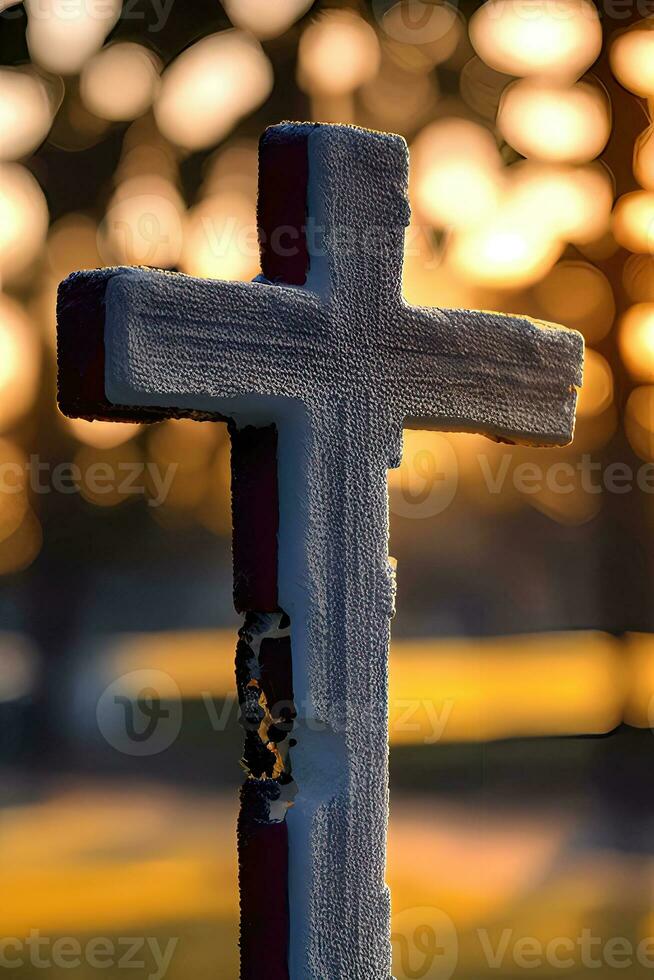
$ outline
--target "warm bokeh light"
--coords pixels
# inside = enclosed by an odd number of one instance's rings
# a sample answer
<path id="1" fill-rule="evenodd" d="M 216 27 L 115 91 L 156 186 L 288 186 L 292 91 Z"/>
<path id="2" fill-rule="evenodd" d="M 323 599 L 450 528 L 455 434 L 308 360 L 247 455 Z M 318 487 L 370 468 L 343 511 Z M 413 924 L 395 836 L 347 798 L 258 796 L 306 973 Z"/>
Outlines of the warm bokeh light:
<path id="1" fill-rule="evenodd" d="M 230 20 L 234 26 L 248 31 L 261 40 L 266 40 L 277 37 L 290 28 L 312 5 L 312 0 L 277 0 L 273 3 L 268 0 L 224 0 L 223 6 Z"/>
<path id="2" fill-rule="evenodd" d="M 654 94 L 654 22 L 650 17 L 638 21 L 635 25 L 619 35 L 612 41 L 609 54 L 612 71 L 621 84 L 635 94 L 646 97 Z"/>
<path id="3" fill-rule="evenodd" d="M 654 192 L 643 190 L 639 190 L 624 194 L 618 200 L 614 209 L 612 230 L 617 242 L 630 251 L 640 253 L 650 253 L 654 244 Z"/>
<path id="4" fill-rule="evenodd" d="M 578 417 L 582 419 L 598 415 L 607 409 L 613 400 L 613 377 L 610 365 L 603 356 L 590 348 L 586 348 L 584 356 L 584 364 L 583 383 L 578 395 L 577 410 Z"/>
<path id="5" fill-rule="evenodd" d="M 372 128 L 409 135 L 428 120 L 432 119 L 438 103 L 438 84 L 434 73 L 409 70 L 398 65 L 385 51 L 380 69 L 376 76 L 364 84 L 357 94 L 357 102 L 361 122 Z"/>
<path id="6" fill-rule="evenodd" d="M 625 290 L 631 302 L 654 302 L 654 258 L 648 255 L 631 255 L 624 264 L 622 279 Z"/>
<path id="7" fill-rule="evenodd" d="M 31 59 L 47 71 L 63 75 L 72 75 L 79 72 L 89 57 L 99 49 L 119 18 L 122 8 L 122 0 L 105 0 L 101 3 L 81 3 L 63 4 L 55 0 L 25 0 L 28 22 L 26 37 Z"/>
<path id="8" fill-rule="evenodd" d="M 654 461 L 654 385 L 645 385 L 636 388 L 630 394 L 625 408 L 624 423 L 625 431 L 630 444 L 635 453 L 642 459 L 649 462 Z"/>
<path id="9" fill-rule="evenodd" d="M 87 108 L 101 118 L 113 121 L 132 120 L 146 112 L 151 106 L 159 87 L 161 66 L 160 60 L 150 49 L 132 42 L 110 44 L 85 63 L 80 80 L 80 94 Z"/>
<path id="10" fill-rule="evenodd" d="M 616 310 L 613 293 L 609 280 L 597 267 L 582 261 L 565 261 L 557 264 L 545 278 L 534 286 L 534 293 L 539 303 L 543 318 L 579 330 L 589 344 L 596 344 L 611 330 Z"/>
<path id="11" fill-rule="evenodd" d="M 578 166 L 541 163 L 534 161 L 522 161 L 511 166 L 507 171 L 511 198 L 515 206 L 524 214 L 531 214 L 534 221 L 549 228 L 551 235 L 580 246 L 596 241 L 604 235 L 610 226 L 614 190 L 610 172 L 599 162 Z"/>
<path id="12" fill-rule="evenodd" d="M 588 0 L 488 0 L 472 17 L 470 23 L 470 37 L 477 54 L 492 68 L 510 75 L 523 76 L 531 75 L 564 77 L 572 80 L 584 73 L 599 56 L 602 42 L 602 31 L 597 8 Z"/>
<path id="13" fill-rule="evenodd" d="M 39 184 L 28 169 L 16 163 L 0 163 L 0 283 L 8 282 L 22 274 L 37 256 L 43 245 L 47 231 L 49 218 L 46 200 Z"/>
<path id="14" fill-rule="evenodd" d="M 189 274 L 200 277 L 234 280 L 250 280 L 257 274 L 259 267 L 259 253 L 256 218 L 256 206 L 254 200 L 237 191 L 225 191 L 210 196 L 192 208 L 188 214 L 184 236 L 184 247 L 180 262 L 180 268 Z"/>
<path id="15" fill-rule="evenodd" d="M 481 223 L 454 233 L 448 249 L 448 258 L 457 272 L 472 282 L 504 288 L 516 288 L 533 284 L 548 272 L 560 256 L 562 249 L 562 243 L 555 239 L 547 227 L 543 228 L 521 209 L 507 202 L 503 207 Z"/>
<path id="16" fill-rule="evenodd" d="M 301 38 L 298 53 L 298 83 L 306 91 L 313 95 L 339 96 L 351 93 L 376 74 L 380 61 L 379 43 L 375 32 L 369 24 L 351 10 L 333 10 L 325 13 L 307 27 Z"/>
<path id="17" fill-rule="evenodd" d="M 634 175 L 639 184 L 644 188 L 650 190 L 654 189 L 654 126 L 649 126 L 639 136 L 636 141 L 634 146 L 633 169 Z"/>
<path id="18" fill-rule="evenodd" d="M 135 442 L 129 441 L 107 448 L 89 444 L 87 439 L 87 444 L 80 447 L 74 458 L 74 465 L 79 468 L 79 493 L 86 501 L 100 507 L 108 508 L 142 499 L 143 495 L 144 473 L 142 465 L 142 454 Z M 126 479 L 130 474 L 129 489 L 125 488 Z"/>
<path id="19" fill-rule="evenodd" d="M 446 118 L 432 123 L 421 132 L 412 146 L 412 194 L 421 215 L 437 227 L 447 226 L 460 227 L 477 223 L 497 207 L 501 188 L 501 160 L 494 136 L 484 127 L 465 119 Z"/>
<path id="20" fill-rule="evenodd" d="M 35 150 L 48 134 L 63 94 L 61 83 L 56 79 L 49 81 L 34 71 L 23 68 L 8 68 L 0 68 L 0 160 L 18 160 Z"/>
<path id="21" fill-rule="evenodd" d="M 174 477 L 162 508 L 157 508 L 157 518 L 165 517 L 172 511 L 189 513 L 201 505 L 205 497 L 210 476 L 210 471 L 220 437 L 224 435 L 224 427 L 212 422 L 197 422 L 189 420 L 170 420 L 154 427 L 149 433 L 148 444 L 148 456 L 160 469 L 175 466 Z"/>
<path id="22" fill-rule="evenodd" d="M 491 124 L 495 122 L 502 94 L 505 89 L 512 81 L 511 76 L 494 70 L 478 57 L 474 56 L 468 60 L 461 70 L 460 79 L 460 90 L 461 96 L 465 102 L 472 110 Z"/>
<path id="23" fill-rule="evenodd" d="M 449 60 L 461 43 L 465 33 L 465 23 L 456 6 L 446 2 L 426 2 L 422 0 L 399 0 L 387 9 L 380 21 L 385 41 L 393 57 L 405 67 L 421 71 Z"/>
<path id="24" fill-rule="evenodd" d="M 429 734 L 435 739 L 433 721 L 425 710 L 426 698 L 433 698 L 444 724 L 438 734 L 439 743 L 458 741 L 485 741 L 523 735 L 554 735 L 609 732 L 620 722 L 624 703 L 624 677 L 616 644 L 610 637 L 597 633 L 560 633 L 495 638 L 409 641 L 393 645 L 390 668 L 390 719 L 392 743 L 422 743 Z M 401 725 L 401 706 L 413 702 L 420 707 L 412 718 L 413 729 Z"/>
<path id="25" fill-rule="evenodd" d="M 647 382 L 654 382 L 654 303 L 636 303 L 625 312 L 620 321 L 618 339 L 620 352 L 625 365 L 636 380 Z"/>
<path id="26" fill-rule="evenodd" d="M 69 212 L 51 225 L 47 240 L 47 258 L 54 279 L 61 280 L 76 270 L 95 268 L 103 265 L 97 247 L 98 228 L 95 221 L 87 214 L 75 212 Z"/>
<path id="27" fill-rule="evenodd" d="M 89 446 L 100 449 L 110 449 L 125 443 L 139 432 L 142 427 L 137 423 L 116 423 L 96 420 L 90 421 L 79 418 L 64 418 L 64 423 L 66 427 L 77 440 Z"/>
<path id="28" fill-rule="evenodd" d="M 33 405 L 38 389 L 41 365 L 41 350 L 38 332 L 17 303 L 8 297 L 0 294 L 0 430 L 5 431 L 22 418 Z"/>
<path id="29" fill-rule="evenodd" d="M 106 264 L 131 264 L 167 268 L 177 265 L 183 246 L 183 224 L 185 216 L 185 205 L 177 188 L 165 178 L 151 175 L 131 178 L 118 186 L 110 202 L 99 232 L 98 245 L 101 256 Z"/>
<path id="30" fill-rule="evenodd" d="M 220 141 L 242 117 L 257 108 L 269 96 L 273 82 L 272 66 L 257 41 L 245 32 L 230 30 L 205 37 L 180 54 L 164 73 L 160 92 L 155 102 L 155 115 L 157 123 L 163 135 L 180 146 L 190 150 L 206 148 Z"/>
<path id="31" fill-rule="evenodd" d="M 500 104 L 497 121 L 500 131 L 509 144 L 525 157 L 560 163 L 584 163 L 593 159 L 601 153 L 608 140 L 611 130 L 610 104 L 604 91 L 597 86 L 586 82 L 579 82 L 572 86 L 566 87 L 534 79 L 523 79 L 512 84 L 504 91 Z"/>

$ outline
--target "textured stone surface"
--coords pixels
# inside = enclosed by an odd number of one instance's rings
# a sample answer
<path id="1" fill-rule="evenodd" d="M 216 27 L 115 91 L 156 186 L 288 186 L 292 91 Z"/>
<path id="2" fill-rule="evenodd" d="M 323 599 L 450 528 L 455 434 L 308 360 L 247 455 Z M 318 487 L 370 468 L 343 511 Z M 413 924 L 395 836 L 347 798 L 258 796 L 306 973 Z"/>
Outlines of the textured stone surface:
<path id="1" fill-rule="evenodd" d="M 387 804 L 387 658 L 394 586 L 387 558 L 388 527 L 386 470 L 400 460 L 402 424 L 417 419 L 423 427 L 473 431 L 528 444 L 563 444 L 571 439 L 584 344 L 578 334 L 520 317 L 409 307 L 401 298 L 402 242 L 408 218 L 406 145 L 402 139 L 346 127 L 287 125 L 268 131 L 262 141 L 262 255 L 265 278 L 252 284 L 200 281 L 172 274 L 136 269 L 78 273 L 61 286 L 59 354 L 74 360 L 84 302 L 94 306 L 88 321 L 103 328 L 104 390 L 96 408 L 97 384 L 82 396 L 74 388 L 83 371 L 70 364 L 60 367 L 60 402 L 71 414 L 143 418 L 145 413 L 221 416 L 243 425 L 277 425 L 280 507 L 278 600 L 291 619 L 298 743 L 291 757 L 299 794 L 289 815 L 290 977 L 295 980 L 386 980 L 390 976 L 389 897 L 384 881 Z M 271 256 L 269 234 L 281 212 L 277 201 L 269 209 L 264 195 L 276 193 L 268 168 L 284 168 L 286 159 L 296 179 L 282 183 L 291 225 L 300 236 L 297 254 Z M 88 362 L 97 366 L 97 344 L 82 343 Z M 304 206 L 307 226 L 297 231 L 298 211 Z"/>

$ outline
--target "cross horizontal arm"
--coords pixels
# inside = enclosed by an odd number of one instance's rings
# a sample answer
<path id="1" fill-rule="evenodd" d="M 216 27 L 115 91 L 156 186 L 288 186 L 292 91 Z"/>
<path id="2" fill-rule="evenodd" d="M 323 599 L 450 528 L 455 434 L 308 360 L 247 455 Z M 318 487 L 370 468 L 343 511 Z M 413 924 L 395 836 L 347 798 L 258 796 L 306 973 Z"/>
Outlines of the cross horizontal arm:
<path id="1" fill-rule="evenodd" d="M 233 400 L 242 396 L 297 397 L 306 389 L 306 376 L 323 358 L 325 321 L 321 303 L 313 293 L 287 286 L 194 279 L 180 274 L 135 268 L 118 268 L 75 273 L 61 284 L 58 298 L 59 400 L 64 413 L 88 418 L 139 419 L 191 414 L 233 415 Z"/>
<path id="2" fill-rule="evenodd" d="M 574 331 L 527 318 L 493 313 L 419 308 L 406 306 L 401 314 L 392 349 L 386 351 L 388 378 L 395 378 L 402 390 L 399 400 L 410 423 L 420 427 L 456 431 L 477 432 L 506 441 L 534 445 L 564 445 L 572 440 L 577 387 L 582 383 L 583 337 Z"/>

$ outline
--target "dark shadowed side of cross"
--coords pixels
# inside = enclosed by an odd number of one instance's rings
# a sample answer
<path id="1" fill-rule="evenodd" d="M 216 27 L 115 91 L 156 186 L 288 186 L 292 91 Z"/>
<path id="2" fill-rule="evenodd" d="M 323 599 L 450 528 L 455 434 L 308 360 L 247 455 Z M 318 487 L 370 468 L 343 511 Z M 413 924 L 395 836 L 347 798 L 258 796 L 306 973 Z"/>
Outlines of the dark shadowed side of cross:
<path id="1" fill-rule="evenodd" d="M 173 417 L 228 420 L 232 438 L 235 604 L 244 617 L 237 650 L 236 671 L 246 742 L 239 840 L 241 890 L 241 967 L 243 980 L 388 980 L 391 970 L 389 893 L 384 881 L 388 799 L 388 630 L 394 607 L 394 578 L 388 562 L 387 468 L 399 465 L 403 425 L 483 433 L 493 438 L 536 445 L 562 445 L 572 440 L 577 387 L 581 382 L 583 340 L 577 333 L 531 319 L 484 313 L 411 307 L 401 296 L 403 241 L 408 218 L 406 143 L 399 137 L 339 125 L 285 124 L 268 129 L 261 139 L 259 214 L 262 273 L 252 284 L 203 280 L 135 267 L 75 273 L 60 285 L 58 309 L 59 402 L 63 413 L 84 418 L 145 421 Z"/>

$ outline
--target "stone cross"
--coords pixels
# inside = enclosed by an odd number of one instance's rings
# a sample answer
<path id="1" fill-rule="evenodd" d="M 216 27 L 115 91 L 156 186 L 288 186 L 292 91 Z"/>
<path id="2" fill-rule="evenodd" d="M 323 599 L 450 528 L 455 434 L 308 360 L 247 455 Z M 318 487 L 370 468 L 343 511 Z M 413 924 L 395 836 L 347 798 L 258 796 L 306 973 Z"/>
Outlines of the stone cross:
<path id="1" fill-rule="evenodd" d="M 272 980 L 388 980 L 391 971 L 389 893 L 385 883 L 388 771 L 387 717 L 389 625 L 394 606 L 394 577 L 388 561 L 387 469 L 400 463 L 403 425 L 482 433 L 496 439 L 540 446 L 570 442 L 584 349 L 580 334 L 527 318 L 409 306 L 401 295 L 403 240 L 409 219 L 407 146 L 402 138 L 349 127 L 314 124 L 284 124 L 267 129 L 261 140 L 258 220 L 263 274 L 252 283 L 208 281 L 138 267 L 75 273 L 61 285 L 58 304 L 59 400 L 65 414 L 97 419 L 152 420 L 168 417 L 228 420 L 232 437 L 235 590 L 236 607 L 246 613 L 237 655 L 237 678 L 246 731 L 246 779 L 239 825 L 242 977 Z"/>

